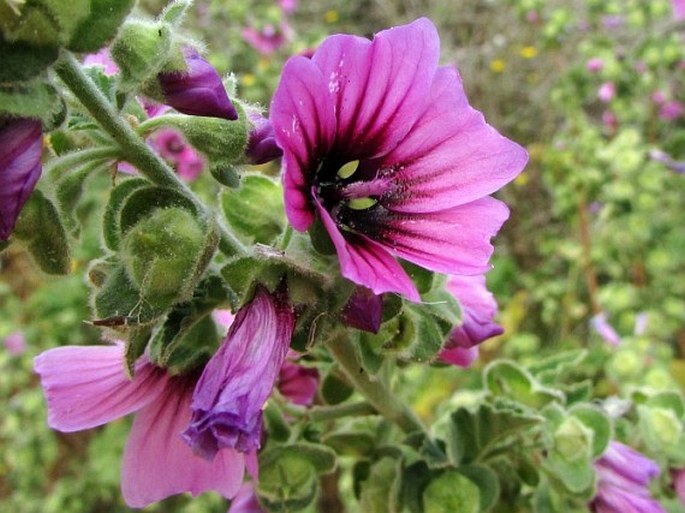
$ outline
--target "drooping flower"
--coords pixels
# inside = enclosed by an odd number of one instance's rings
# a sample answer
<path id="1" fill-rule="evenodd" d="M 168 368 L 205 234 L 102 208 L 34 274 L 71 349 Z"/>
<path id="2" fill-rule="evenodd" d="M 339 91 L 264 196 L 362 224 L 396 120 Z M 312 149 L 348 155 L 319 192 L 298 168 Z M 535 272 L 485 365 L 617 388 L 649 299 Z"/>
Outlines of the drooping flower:
<path id="1" fill-rule="evenodd" d="M 288 351 L 294 325 L 294 314 L 283 293 L 271 294 L 263 288 L 258 288 L 254 298 L 237 313 L 225 339 L 218 351 L 207 364 L 193 394 L 191 423 L 183 435 L 195 453 L 211 460 L 221 448 L 234 448 L 242 452 L 248 452 L 260 447 L 262 409 L 275 383 Z"/>
<path id="2" fill-rule="evenodd" d="M 150 137 L 148 141 L 153 148 L 160 154 L 160 156 L 172 164 L 181 178 L 186 181 L 192 181 L 198 178 L 205 167 L 205 163 L 203 159 L 185 139 L 182 133 L 177 130 L 170 128 L 165 128 L 160 130 Z"/>
<path id="3" fill-rule="evenodd" d="M 23 207 L 30 196 L 42 172 L 41 158 L 42 154 L 42 126 L 39 120 L 24 118 L 0 120 L 0 241 L 7 240 L 13 231 L 18 217 Z"/>
<path id="4" fill-rule="evenodd" d="M 351 35 L 334 35 L 325 40 L 310 59 L 296 55 L 287 62 L 269 110 L 277 140 L 284 152 L 284 180 L 286 213 L 295 230 L 305 231 L 319 217 L 336 247 L 343 276 L 378 293 L 396 291 L 417 302 L 420 298 L 415 286 L 393 255 L 432 270 L 453 274 L 477 274 L 487 271 L 492 248 L 489 241 L 509 215 L 506 205 L 488 196 L 518 175 L 528 160 L 524 149 L 497 133 L 468 103 L 456 68 L 438 67 L 439 41 L 435 26 L 425 18 L 381 32 L 372 41 Z"/>
<path id="5" fill-rule="evenodd" d="M 595 467 L 598 477 L 597 493 L 589 506 L 594 513 L 666 513 L 665 509 L 652 497 L 648 488 L 649 482 L 660 474 L 660 468 L 655 462 L 637 451 L 621 443 L 612 441 L 600 459 L 595 462 Z"/>
<path id="6" fill-rule="evenodd" d="M 590 325 L 602 338 L 604 340 L 611 345 L 616 346 L 621 343 L 621 338 L 620 336 L 608 321 L 607 316 L 605 312 L 600 312 L 590 319 Z"/>
<path id="7" fill-rule="evenodd" d="M 34 360 L 34 367 L 40 377 L 48 405 L 48 423 L 51 428 L 67 433 L 96 427 L 131 413 L 136 414 L 123 457 L 121 478 L 122 494 L 127 504 L 132 507 L 142 507 L 172 495 L 187 492 L 196 495 L 213 489 L 229 499 L 237 493 L 242 482 L 245 467 L 255 465 L 255 454 L 245 455 L 231 448 L 222 449 L 212 462 L 195 456 L 180 435 L 190 420 L 191 413 L 190 404 L 197 376 L 172 377 L 143 357 L 136 363 L 134 379 L 128 379 L 124 369 L 124 345 L 120 343 L 110 346 L 66 346 L 44 352 Z"/>
<path id="8" fill-rule="evenodd" d="M 468 367 L 478 355 L 478 345 L 488 339 L 503 333 L 503 328 L 493 320 L 497 312 L 497 304 L 493 296 L 487 289 L 484 274 L 474 276 L 451 276 L 446 285 L 447 289 L 460 303 L 462 310 L 462 323 L 453 329 L 444 347 L 439 356 L 443 361 L 464 367 Z"/>
<path id="9" fill-rule="evenodd" d="M 320 379 L 318 370 L 315 368 L 306 367 L 300 364 L 296 363 L 297 355 L 294 351 L 291 351 L 288 358 L 284 362 L 280 370 L 277 385 L 281 394 L 295 404 L 305 406 L 311 405 L 318 389 Z"/>
<path id="10" fill-rule="evenodd" d="M 227 513 L 266 513 L 261 507 L 258 501 L 253 485 L 246 482 L 232 501 L 229 509 Z"/>
<path id="11" fill-rule="evenodd" d="M 182 70 L 160 72 L 157 77 L 165 99 L 165 103 L 182 113 L 190 115 L 224 118 L 228 120 L 236 120 L 238 116 L 237 112 L 228 96 L 218 73 L 197 51 L 189 47 L 185 47 L 183 51 L 187 68 Z"/>
<path id="12" fill-rule="evenodd" d="M 248 115 L 251 124 L 251 128 L 249 132 L 248 143 L 245 152 L 247 159 L 250 164 L 257 165 L 266 163 L 281 157 L 283 153 L 276 141 L 273 128 L 270 120 L 257 113 L 252 113 Z"/>

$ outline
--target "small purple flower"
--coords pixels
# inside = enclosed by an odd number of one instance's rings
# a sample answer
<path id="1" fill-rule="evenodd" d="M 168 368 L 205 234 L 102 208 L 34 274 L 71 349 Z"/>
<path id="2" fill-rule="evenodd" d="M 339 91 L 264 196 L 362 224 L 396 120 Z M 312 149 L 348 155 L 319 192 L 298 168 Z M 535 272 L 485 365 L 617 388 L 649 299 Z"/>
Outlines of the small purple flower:
<path id="1" fill-rule="evenodd" d="M 476 274 L 488 271 L 492 247 L 489 241 L 509 215 L 506 205 L 488 196 L 518 175 L 527 162 L 527 151 L 494 131 L 484 120 L 482 114 L 469 106 L 456 68 L 438 67 L 439 39 L 434 25 L 425 18 L 375 34 L 373 41 L 350 35 L 334 35 L 325 40 L 310 59 L 296 55 L 287 61 L 269 111 L 278 142 L 284 152 L 284 182 L 286 213 L 293 228 L 305 232 L 319 216 L 336 249 L 344 277 L 377 293 L 398 292 L 417 302 L 420 298 L 415 285 L 393 256 L 397 256 L 434 271 L 455 274 Z"/>
<path id="2" fill-rule="evenodd" d="M 602 59 L 597 57 L 595 57 L 588 60 L 586 64 L 586 68 L 588 72 L 593 73 L 597 73 L 601 71 L 604 67 L 604 63 Z"/>
<path id="3" fill-rule="evenodd" d="M 685 108 L 681 102 L 674 100 L 670 100 L 672 101 L 667 101 L 662 104 L 659 109 L 659 116 L 662 120 L 671 122 L 676 120 L 682 117 L 685 112 Z"/>
<path id="4" fill-rule="evenodd" d="M 614 328 L 609 323 L 605 312 L 601 312 L 593 316 L 590 321 L 590 325 L 608 344 L 615 346 L 620 345 L 621 341 L 621 338 Z"/>
<path id="5" fill-rule="evenodd" d="M 685 0 L 671 0 L 673 15 L 674 19 L 678 21 L 685 19 Z"/>
<path id="6" fill-rule="evenodd" d="M 158 80 L 165 98 L 165 103 L 182 113 L 192 115 L 223 118 L 229 120 L 236 120 L 238 116 L 237 112 L 227 94 L 220 77 L 216 70 L 192 48 L 186 47 L 183 52 L 186 60 L 186 69 L 182 70 L 162 72 L 158 74 Z"/>
<path id="7" fill-rule="evenodd" d="M 13 231 L 18 217 L 24 205 L 29 198 L 42 172 L 41 158 L 42 154 L 42 128 L 41 121 L 25 118 L 0 119 L 0 241 L 7 240 Z"/>
<path id="8" fill-rule="evenodd" d="M 660 468 L 655 462 L 629 447 L 618 442 L 612 441 L 603 455 L 594 463 L 598 478 L 597 493 L 589 506 L 594 513 L 666 513 L 666 511 L 651 495 L 648 488 L 649 482 L 660 474 Z"/>
<path id="9" fill-rule="evenodd" d="M 26 344 L 26 340 L 24 334 L 20 331 L 15 331 L 7 336 L 4 340 L 4 345 L 7 350 L 10 354 L 14 356 L 18 356 L 26 352 L 27 345 Z"/>
<path id="10" fill-rule="evenodd" d="M 289 14 L 293 12 L 297 9 L 298 5 L 298 0 L 278 0 L 278 3 L 281 9 L 284 13 Z"/>
<path id="11" fill-rule="evenodd" d="M 382 319 L 383 307 L 383 300 L 381 295 L 374 294 L 370 289 L 363 287 L 357 287 L 343 309 L 342 314 L 343 321 L 348 325 L 357 329 L 373 333 L 377 333 L 379 331 Z"/>
<path id="12" fill-rule="evenodd" d="M 280 393 L 295 404 L 305 406 L 311 405 L 318 389 L 320 378 L 318 370 L 295 363 L 298 354 L 291 351 L 289 358 L 285 360 L 280 370 L 278 380 L 278 388 Z"/>
<path id="13" fill-rule="evenodd" d="M 615 97 L 616 91 L 616 87 L 614 82 L 604 82 L 599 88 L 597 92 L 598 97 L 602 102 L 607 103 L 611 101 Z"/>
<path id="14" fill-rule="evenodd" d="M 245 455 L 230 448 L 222 450 L 213 461 L 209 462 L 194 455 L 180 435 L 190 420 L 192 392 L 197 380 L 196 376 L 171 377 L 163 370 L 153 365 L 144 356 L 136 363 L 134 379 L 129 379 L 125 372 L 123 342 L 110 346 L 66 346 L 46 351 L 34 359 L 34 367 L 40 378 L 48 404 L 48 423 L 51 428 L 64 432 L 74 432 L 102 425 L 131 413 L 136 414 L 123 457 L 121 478 L 122 493 L 127 506 L 140 508 L 175 494 L 190 492 L 195 496 L 211 489 L 229 498 L 236 495 L 242 482 L 246 465 L 252 474 L 256 474 L 256 454 Z"/>
<path id="15" fill-rule="evenodd" d="M 651 159 L 661 163 L 674 172 L 680 174 L 685 174 L 685 161 L 678 161 L 674 160 L 671 156 L 664 152 L 660 150 L 656 149 L 649 150 L 649 155 Z"/>
<path id="16" fill-rule="evenodd" d="M 278 27 L 271 24 L 264 25 L 260 30 L 253 27 L 247 27 L 242 30 L 242 35 L 245 41 L 261 54 L 267 56 L 271 55 L 286 44 L 292 36 L 292 30 L 284 19 Z"/>
<path id="17" fill-rule="evenodd" d="M 283 294 L 274 295 L 259 287 L 254 298 L 238 312 L 222 345 L 206 366 L 194 391 L 192 403 L 192 419 L 183 436 L 195 453 L 211 461 L 221 448 L 234 448 L 241 452 L 248 452 L 259 448 L 262 422 L 262 409 L 271 392 L 287 354 L 294 325 L 294 313 Z"/>
<path id="18" fill-rule="evenodd" d="M 462 310 L 462 323 L 453 329 L 443 349 L 440 353 L 440 358 L 446 362 L 467 368 L 478 355 L 477 345 L 490 338 L 502 334 L 504 329 L 493 320 L 497 312 L 497 304 L 493 296 L 487 289 L 484 274 L 474 276 L 451 276 L 446 284 L 447 289 L 460 303 Z"/>
<path id="19" fill-rule="evenodd" d="M 184 180 L 189 182 L 197 179 L 205 167 L 205 163 L 203 159 L 185 139 L 182 133 L 177 130 L 169 128 L 160 129 L 149 141 L 150 145 L 166 160 L 172 164 L 180 177 Z"/>
<path id="20" fill-rule="evenodd" d="M 273 128 L 270 120 L 257 113 L 250 113 L 248 117 L 250 121 L 251 125 L 248 142 L 245 152 L 249 163 L 253 165 L 258 165 L 266 163 L 281 157 L 283 153 L 276 141 Z"/>

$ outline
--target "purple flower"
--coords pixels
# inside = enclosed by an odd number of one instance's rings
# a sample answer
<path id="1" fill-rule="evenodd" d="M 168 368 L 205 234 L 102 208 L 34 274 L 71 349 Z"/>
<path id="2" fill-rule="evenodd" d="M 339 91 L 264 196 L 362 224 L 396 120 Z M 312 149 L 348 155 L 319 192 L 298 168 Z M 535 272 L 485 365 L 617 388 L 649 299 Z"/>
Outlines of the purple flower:
<path id="1" fill-rule="evenodd" d="M 286 44 L 288 40 L 292 37 L 292 31 L 289 25 L 285 21 L 281 21 L 280 25 L 277 27 L 271 24 L 264 25 L 260 30 L 253 27 L 247 27 L 242 30 L 242 35 L 245 41 L 261 54 L 266 56 L 271 55 Z"/>
<path id="2" fill-rule="evenodd" d="M 29 198 L 42 172 L 41 160 L 42 152 L 42 127 L 40 121 L 26 118 L 0 120 L 0 241 L 7 240 L 13 231 L 18 217 L 24 205 Z"/>
<path id="3" fill-rule="evenodd" d="M 278 0 L 278 3 L 282 11 L 288 14 L 293 12 L 297 9 L 298 5 L 298 0 Z"/>
<path id="4" fill-rule="evenodd" d="M 134 379 L 129 379 L 124 370 L 124 345 L 120 343 L 112 346 L 66 346 L 46 351 L 34 359 L 34 368 L 40 377 L 48 405 L 48 423 L 51 428 L 67 433 L 96 427 L 131 413 L 136 414 L 125 450 L 122 465 L 122 491 L 124 499 L 129 506 L 139 508 L 173 495 L 186 492 L 196 495 L 213 489 L 229 499 L 238 493 L 246 465 L 256 474 L 256 455 L 244 455 L 230 448 L 223 449 L 211 463 L 193 454 L 180 435 L 190 420 L 192 391 L 197 379 L 192 376 L 171 377 L 143 357 L 137 362 Z"/>
<path id="5" fill-rule="evenodd" d="M 673 469 L 671 472 L 672 482 L 677 496 L 681 504 L 685 506 L 685 468 L 678 469 Z"/>
<path id="6" fill-rule="evenodd" d="M 381 295 L 374 294 L 370 289 L 363 287 L 357 287 L 343 309 L 342 314 L 343 321 L 349 326 L 368 332 L 375 333 L 379 331 L 382 320 L 383 306 L 383 300 Z"/>
<path id="7" fill-rule="evenodd" d="M 18 356 L 25 353 L 27 347 L 26 342 L 24 335 L 21 331 L 15 331 L 8 335 L 4 340 L 4 345 L 7 350 L 10 354 L 14 356 Z"/>
<path id="8" fill-rule="evenodd" d="M 187 69 L 183 70 L 161 72 L 157 75 L 166 103 L 181 113 L 192 115 L 224 118 L 228 120 L 236 120 L 238 115 L 225 90 L 221 78 L 215 69 L 192 48 L 186 47 L 183 52 L 186 60 Z"/>
<path id="9" fill-rule="evenodd" d="M 245 482 L 238 493 L 231 502 L 230 507 L 227 513 L 266 513 L 261 507 L 258 501 L 253 485 L 246 483 Z"/>
<path id="10" fill-rule="evenodd" d="M 111 76 L 116 75 L 120 70 L 116 63 L 112 60 L 109 49 L 108 47 L 104 47 L 97 52 L 89 54 L 84 57 L 83 64 L 86 66 L 93 66 L 95 65 L 102 66 L 105 76 Z"/>
<path id="11" fill-rule="evenodd" d="M 681 102 L 674 100 L 670 100 L 672 101 L 667 101 L 662 104 L 659 109 L 659 116 L 662 120 L 667 121 L 674 121 L 682 117 L 685 112 L 685 108 Z"/>
<path id="12" fill-rule="evenodd" d="M 648 488 L 649 482 L 660 474 L 659 466 L 655 462 L 629 447 L 618 442 L 612 441 L 600 459 L 595 462 L 595 467 L 598 477 L 597 494 L 591 502 L 590 507 L 594 513 L 666 513 L 665 509 L 655 500 L 651 496 Z"/>
<path id="13" fill-rule="evenodd" d="M 586 64 L 586 68 L 588 72 L 592 73 L 596 73 L 600 72 L 603 68 L 604 64 L 601 58 L 596 57 L 588 60 Z"/>
<path id="14" fill-rule="evenodd" d="M 294 362 L 297 357 L 297 353 L 291 351 L 288 359 L 284 361 L 279 373 L 278 382 L 278 388 L 281 394 L 297 405 L 307 406 L 312 404 L 318 388 L 320 379 L 319 374 L 317 369 L 303 366 Z"/>
<path id="15" fill-rule="evenodd" d="M 490 338 L 502 334 L 504 329 L 493 320 L 497 312 L 497 304 L 493 296 L 487 289 L 484 274 L 474 276 L 451 276 L 446 285 L 448 291 L 459 301 L 462 309 L 462 323 L 453 329 L 443 349 L 440 353 L 440 358 L 446 362 L 467 368 L 478 355 L 477 345 Z"/>
<path id="16" fill-rule="evenodd" d="M 605 341 L 611 345 L 616 346 L 621 343 L 621 338 L 614 328 L 609 323 L 605 312 L 600 312 L 591 318 L 590 323 L 591 328 L 595 330 Z"/>
<path id="17" fill-rule="evenodd" d="M 616 87 L 614 82 L 605 82 L 598 88 L 597 95 L 601 102 L 607 103 L 611 101 L 614 97 L 616 93 Z"/>
<path id="18" fill-rule="evenodd" d="M 505 204 L 487 196 L 514 178 L 524 167 L 528 157 L 524 149 L 497 133 L 467 101 L 458 72 L 452 67 L 438 67 L 439 41 L 435 26 L 426 18 L 381 32 L 371 41 L 351 35 L 334 35 L 325 40 L 310 59 L 295 55 L 286 64 L 270 110 L 277 140 L 284 152 L 284 179 L 286 214 L 296 230 L 306 231 L 318 216 L 333 241 L 344 277 L 377 293 L 398 292 L 417 302 L 420 298 L 416 287 L 393 255 L 435 271 L 456 274 L 477 274 L 487 271 L 492 248 L 489 241 L 509 215 Z"/>
<path id="19" fill-rule="evenodd" d="M 177 130 L 169 128 L 160 129 L 149 141 L 150 145 L 166 160 L 172 164 L 181 178 L 186 181 L 192 181 L 198 178 L 205 166 L 204 160 L 185 139 L 182 133 Z"/>
<path id="20" fill-rule="evenodd" d="M 685 19 L 685 0 L 671 0 L 673 13 L 674 20 L 680 20 Z"/>
<path id="21" fill-rule="evenodd" d="M 671 156 L 664 152 L 660 150 L 656 149 L 649 150 L 649 155 L 651 159 L 661 163 L 674 172 L 681 174 L 685 174 L 685 161 L 678 161 L 674 160 Z"/>
<path id="22" fill-rule="evenodd" d="M 252 113 L 248 115 L 252 127 L 249 133 L 249 138 L 245 153 L 250 164 L 257 165 L 266 163 L 281 157 L 283 153 L 276 141 L 273 127 L 270 121 L 266 118 L 257 113 Z"/>
<path id="23" fill-rule="evenodd" d="M 260 287 L 251 302 L 245 305 L 237 314 L 222 345 L 206 366 L 193 394 L 191 423 L 183 436 L 195 453 L 210 460 L 223 448 L 235 448 L 243 453 L 259 448 L 262 422 L 261 411 L 274 385 L 287 354 L 294 325 L 294 314 L 283 295 L 273 295 Z"/>

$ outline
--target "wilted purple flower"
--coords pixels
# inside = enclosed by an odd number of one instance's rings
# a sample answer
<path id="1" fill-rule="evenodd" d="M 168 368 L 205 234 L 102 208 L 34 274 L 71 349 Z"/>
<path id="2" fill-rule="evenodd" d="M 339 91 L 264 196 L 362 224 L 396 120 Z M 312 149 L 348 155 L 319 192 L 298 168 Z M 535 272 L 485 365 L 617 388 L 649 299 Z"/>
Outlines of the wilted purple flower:
<path id="1" fill-rule="evenodd" d="M 246 465 L 255 473 L 256 460 L 254 454 L 246 455 L 229 448 L 223 449 L 212 462 L 195 456 L 179 435 L 190 421 L 192 392 L 197 380 L 196 376 L 171 377 L 163 370 L 153 365 L 144 356 L 136 363 L 134 379 L 129 379 L 125 372 L 123 342 L 112 346 L 67 346 L 46 351 L 34 359 L 34 367 L 40 377 L 48 405 L 48 423 L 51 428 L 65 432 L 79 431 L 102 425 L 131 413 L 136 414 L 125 450 L 122 465 L 122 491 L 124 499 L 129 506 L 139 508 L 175 494 L 187 492 L 197 495 L 205 491 L 214 490 L 229 498 L 237 494 L 242 481 Z"/>
<path id="2" fill-rule="evenodd" d="M 595 57 L 588 60 L 586 64 L 586 68 L 588 72 L 593 73 L 598 73 L 603 69 L 604 63 L 602 59 L 597 57 Z"/>
<path id="3" fill-rule="evenodd" d="M 261 507 L 258 501 L 253 485 L 245 482 L 238 493 L 231 502 L 230 507 L 227 513 L 266 513 Z"/>
<path id="4" fill-rule="evenodd" d="M 383 309 L 383 300 L 381 295 L 374 294 L 371 290 L 365 287 L 357 287 L 343 309 L 342 314 L 343 321 L 349 326 L 365 331 L 373 333 L 377 333 L 381 325 Z"/>
<path id="5" fill-rule="evenodd" d="M 685 108 L 681 102 L 674 100 L 670 100 L 672 101 L 667 101 L 662 104 L 659 109 L 659 116 L 662 120 L 667 121 L 674 121 L 682 117 L 685 112 Z"/>
<path id="6" fill-rule="evenodd" d="M 665 509 L 655 500 L 651 496 L 648 488 L 649 482 L 660 474 L 659 466 L 655 462 L 631 448 L 618 442 L 612 441 L 603 455 L 595 463 L 598 479 L 597 494 L 590 504 L 593 513 L 666 513 Z"/>
<path id="7" fill-rule="evenodd" d="M 278 389 L 280 393 L 295 404 L 304 406 L 312 404 L 318 388 L 320 379 L 318 370 L 314 368 L 306 367 L 295 362 L 298 354 L 292 351 L 290 355 L 284 362 L 280 370 L 278 380 Z"/>
<path id="8" fill-rule="evenodd" d="M 605 312 L 600 312 L 591 318 L 590 323 L 591 327 L 608 343 L 614 346 L 621 344 L 621 338 L 614 328 L 609 323 Z"/>
<path id="9" fill-rule="evenodd" d="M 285 45 L 292 36 L 292 30 L 286 21 L 282 20 L 278 27 L 271 24 L 264 25 L 260 30 L 253 27 L 247 27 L 242 30 L 242 35 L 245 41 L 261 54 L 267 56 L 272 54 Z"/>
<path id="10" fill-rule="evenodd" d="M 185 139 L 182 133 L 177 130 L 169 128 L 165 128 L 160 130 L 149 139 L 149 143 L 162 157 L 173 165 L 180 177 L 186 181 L 192 181 L 199 177 L 205 167 L 205 163 L 203 159 Z"/>
<path id="11" fill-rule="evenodd" d="M 262 421 L 261 411 L 273 387 L 288 351 L 294 325 L 294 314 L 283 294 L 273 295 L 260 287 L 251 302 L 245 305 L 237 314 L 222 345 L 206 366 L 193 394 L 191 423 L 183 436 L 195 453 L 211 460 L 221 448 L 234 448 L 242 452 L 249 452 L 259 447 Z"/>
<path id="12" fill-rule="evenodd" d="M 15 331 L 8 335 L 4 340 L 4 345 L 8 352 L 14 356 L 18 356 L 26 352 L 26 340 L 24 334 L 20 331 Z"/>
<path id="13" fill-rule="evenodd" d="M 334 35 L 325 40 L 310 59 L 296 55 L 287 61 L 270 109 L 277 140 L 284 152 L 284 179 L 286 214 L 294 229 L 305 231 L 318 215 L 336 247 L 343 276 L 378 293 L 399 292 L 415 302 L 420 298 L 415 285 L 393 256 L 400 257 L 435 271 L 456 274 L 475 274 L 487 271 L 492 248 L 489 241 L 509 215 L 505 204 L 487 196 L 514 178 L 524 167 L 528 157 L 524 149 L 497 133 L 468 103 L 458 73 L 453 67 L 438 67 L 439 41 L 435 26 L 426 18 L 378 33 L 372 41 L 351 35 Z"/>
<path id="14" fill-rule="evenodd" d="M 166 103 L 178 111 L 185 114 L 210 117 L 218 117 L 236 121 L 238 115 L 225 90 L 221 78 L 215 69 L 193 49 L 186 46 L 183 51 L 187 68 L 183 70 L 159 72 L 158 78 Z"/>
<path id="15" fill-rule="evenodd" d="M 439 356 L 444 361 L 460 366 L 467 367 L 478 355 L 477 345 L 490 338 L 502 334 L 504 329 L 494 321 L 497 310 L 497 304 L 493 296 L 487 289 L 485 275 L 478 275 L 474 276 L 451 276 L 446 285 L 447 289 L 460 303 L 462 311 L 462 323 L 453 329 Z"/>
<path id="16" fill-rule="evenodd" d="M 18 217 L 24 205 L 29 198 L 42 172 L 41 160 L 42 152 L 42 126 L 39 120 L 24 118 L 15 119 L 0 119 L 0 241 L 7 240 L 13 231 Z"/>
<path id="17" fill-rule="evenodd" d="M 685 0 L 671 0 L 674 19 L 679 20 L 685 19 Z"/>
<path id="18" fill-rule="evenodd" d="M 245 153 L 250 164 L 257 165 L 266 163 L 281 157 L 283 153 L 276 141 L 273 127 L 271 121 L 257 113 L 251 113 L 248 115 L 251 125 L 248 142 Z"/>
<path id="19" fill-rule="evenodd" d="M 610 102 L 614 97 L 616 93 L 616 88 L 615 83 L 610 81 L 611 82 L 606 82 L 601 85 L 598 90 L 597 93 L 598 98 L 603 102 L 606 103 Z"/>

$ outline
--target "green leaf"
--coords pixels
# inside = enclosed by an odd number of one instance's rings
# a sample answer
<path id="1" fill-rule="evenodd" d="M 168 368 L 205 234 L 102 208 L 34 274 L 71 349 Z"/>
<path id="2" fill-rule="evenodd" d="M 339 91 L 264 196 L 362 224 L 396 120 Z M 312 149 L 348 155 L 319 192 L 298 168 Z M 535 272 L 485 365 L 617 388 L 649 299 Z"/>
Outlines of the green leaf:
<path id="1" fill-rule="evenodd" d="M 176 208 L 185 209 L 197 219 L 199 219 L 199 214 L 195 206 L 192 201 L 176 190 L 162 187 L 149 186 L 147 187 L 136 187 L 124 198 L 119 217 L 119 225 L 120 233 L 124 234 L 141 220 L 147 218 L 154 210 L 162 208 Z"/>
<path id="2" fill-rule="evenodd" d="M 474 412 L 466 408 L 460 408 L 450 416 L 447 446 L 448 454 L 452 462 L 456 465 L 463 465 L 486 460 L 489 453 L 508 438 L 522 434 L 529 428 L 542 422 L 543 418 L 522 407 L 481 404 Z"/>
<path id="3" fill-rule="evenodd" d="M 80 52 L 94 52 L 102 47 L 115 36 L 120 26 L 131 10 L 135 2 L 134 0 L 91 0 L 90 13 L 75 29 L 67 46 L 71 51 Z"/>
<path id="4" fill-rule="evenodd" d="M 558 352 L 541 359 L 528 366 L 528 371 L 542 382 L 547 383 L 553 383 L 558 382 L 558 378 L 566 372 L 578 368 L 588 355 L 588 351 L 584 349 L 575 349 L 573 350 Z"/>
<path id="5" fill-rule="evenodd" d="M 498 478 L 495 472 L 489 466 L 483 465 L 469 465 L 460 467 L 456 470 L 465 476 L 478 486 L 479 491 L 480 505 L 479 512 L 488 512 L 496 503 L 500 493 L 500 487 Z"/>
<path id="6" fill-rule="evenodd" d="M 44 70 L 58 58 L 59 48 L 57 45 L 35 45 L 25 42 L 16 41 L 11 43 L 4 41 L 0 33 L 0 62 L 2 62 L 2 66 L 0 66 L 0 83 L 15 82 L 25 81 L 34 78 Z"/>
<path id="7" fill-rule="evenodd" d="M 149 186 L 149 182 L 142 178 L 129 178 L 119 183 L 110 193 L 110 198 L 103 214 L 103 239 L 107 247 L 114 251 L 118 250 L 121 237 L 120 218 L 121 210 L 129 196 L 138 189 Z"/>
<path id="8" fill-rule="evenodd" d="M 372 464 L 368 478 L 362 484 L 360 498 L 360 511 L 371 513 L 401 513 L 400 502 L 401 461 L 389 457 L 385 457 Z"/>
<path id="9" fill-rule="evenodd" d="M 191 6 L 193 0 L 175 0 L 167 5 L 160 15 L 160 19 L 165 22 L 174 25 L 179 26 L 183 20 L 189 7 Z"/>
<path id="10" fill-rule="evenodd" d="M 333 432 L 324 436 L 322 440 L 325 444 L 333 449 L 338 454 L 348 456 L 353 456 L 357 458 L 365 458 L 372 454 L 375 447 L 375 437 L 368 433 L 352 432 Z"/>
<path id="11" fill-rule="evenodd" d="M 42 120 L 44 130 L 51 130 L 63 122 L 66 116 L 66 106 L 62 98 L 54 87 L 40 78 L 31 81 L 6 84 L 0 83 L 0 114 L 10 117 L 28 117 Z"/>
<path id="12" fill-rule="evenodd" d="M 645 404 L 650 407 L 655 407 L 664 408 L 672 411 L 677 418 L 682 418 L 685 414 L 685 407 L 682 396 L 678 392 L 668 391 L 662 391 L 664 392 L 659 392 L 649 397 Z"/>
<path id="13" fill-rule="evenodd" d="M 57 210 L 52 202 L 44 196 L 40 190 L 35 189 L 19 215 L 14 232 L 14 236 L 25 243 L 28 250 L 35 262 L 43 272 L 53 275 L 68 274 L 71 268 L 70 250 L 67 241 L 67 235 L 60 218 Z"/>
<path id="14" fill-rule="evenodd" d="M 592 455 L 593 459 L 599 457 L 606 449 L 612 437 L 612 427 L 611 422 L 607 414 L 602 410 L 594 406 L 587 404 L 580 404 L 572 407 L 569 413 L 580 420 L 587 427 L 593 431 Z"/>
<path id="15" fill-rule="evenodd" d="M 493 395 L 507 397 L 531 407 L 538 409 L 550 402 L 555 401 L 564 402 L 565 398 L 561 391 L 542 386 L 528 372 L 513 361 L 503 360 L 497 360 L 490 363 L 483 371 L 483 381 L 488 389 Z"/>
<path id="16" fill-rule="evenodd" d="M 431 481 L 424 491 L 423 495 L 424 513 L 478 513 L 480 510 L 480 494 L 478 486 L 465 476 L 457 471 L 452 470 L 445 472 L 437 478 Z"/>
<path id="17" fill-rule="evenodd" d="M 249 243 L 258 243 L 269 244 L 281 233 L 286 223 L 283 202 L 283 192 L 279 184 L 270 178 L 256 174 L 251 174 L 243 177 L 242 183 L 239 189 L 221 191 L 221 203 L 224 215 L 230 225 L 239 236 Z"/>
<path id="18" fill-rule="evenodd" d="M 55 195 L 58 207 L 65 225 L 72 235 L 77 235 L 79 227 L 78 221 L 75 215 L 77 205 L 83 194 L 84 181 L 103 165 L 102 161 L 97 161 L 86 164 L 80 168 L 68 174 L 58 181 L 55 187 Z"/>
<path id="19" fill-rule="evenodd" d="M 348 399 L 354 392 L 354 388 L 350 386 L 348 382 L 342 379 L 340 376 L 341 371 L 334 365 L 326 373 L 321 384 L 321 395 L 325 402 L 330 405 L 336 405 L 341 403 Z"/>
<path id="20" fill-rule="evenodd" d="M 422 267 L 407 261 L 402 261 L 401 264 L 404 270 L 415 284 L 419 292 L 422 296 L 427 293 L 433 288 L 434 276 L 433 272 Z"/>

